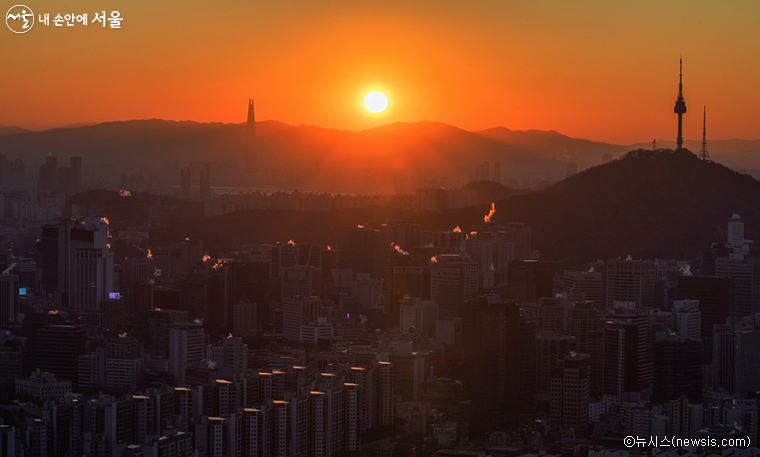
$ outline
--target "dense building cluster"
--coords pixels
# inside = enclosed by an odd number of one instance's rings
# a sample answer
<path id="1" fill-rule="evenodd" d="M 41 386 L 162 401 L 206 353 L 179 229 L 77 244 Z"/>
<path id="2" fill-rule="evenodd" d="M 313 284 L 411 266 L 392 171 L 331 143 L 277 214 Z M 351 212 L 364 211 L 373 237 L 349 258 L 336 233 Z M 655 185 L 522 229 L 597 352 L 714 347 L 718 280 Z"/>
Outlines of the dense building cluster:
<path id="1" fill-rule="evenodd" d="M 335 247 L 295 242 L 249 245 L 211 258 L 200 240 L 187 239 L 168 245 L 152 244 L 146 228 L 97 217 L 64 219 L 39 226 L 32 252 L 21 249 L 29 244 L 8 242 L 0 284 L 0 384 L 0 449 L 8 456 L 228 456 L 447 455 L 447 448 L 465 454 L 518 455 L 542 450 L 571 455 L 622 444 L 624 436 L 662 435 L 682 438 L 743 433 L 757 440 L 760 330 L 760 267 L 753 243 L 744 240 L 743 221 L 737 214 L 729 220 L 726 242 L 713 245 L 700 261 L 618 258 L 588 264 L 577 270 L 561 270 L 532 249 L 532 230 L 523 223 L 494 223 L 495 206 L 472 230 L 429 231 L 412 221 L 388 221 L 378 228 L 359 226 L 344 233 Z"/>

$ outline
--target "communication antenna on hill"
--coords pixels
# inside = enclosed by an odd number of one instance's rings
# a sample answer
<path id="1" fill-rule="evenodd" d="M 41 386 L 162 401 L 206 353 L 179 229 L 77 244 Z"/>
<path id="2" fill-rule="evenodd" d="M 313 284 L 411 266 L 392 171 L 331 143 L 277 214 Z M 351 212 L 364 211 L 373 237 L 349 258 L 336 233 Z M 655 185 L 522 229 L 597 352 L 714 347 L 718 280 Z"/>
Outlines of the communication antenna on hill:
<path id="1" fill-rule="evenodd" d="M 679 66 L 680 67 L 679 74 L 679 90 L 678 95 L 675 106 L 674 111 L 678 116 L 678 127 L 677 146 L 676 150 L 679 150 L 683 148 L 683 138 L 682 134 L 683 118 L 683 114 L 687 111 L 683 95 L 682 72 L 682 59 L 679 59 Z"/>
<path id="2" fill-rule="evenodd" d="M 703 160 L 710 160 L 709 154 L 707 150 L 706 137 L 706 106 L 704 107 L 703 122 L 703 139 L 701 149 L 699 154 L 699 158 Z"/>
<path id="3" fill-rule="evenodd" d="M 656 150 L 656 139 L 653 139 L 653 151 Z"/>

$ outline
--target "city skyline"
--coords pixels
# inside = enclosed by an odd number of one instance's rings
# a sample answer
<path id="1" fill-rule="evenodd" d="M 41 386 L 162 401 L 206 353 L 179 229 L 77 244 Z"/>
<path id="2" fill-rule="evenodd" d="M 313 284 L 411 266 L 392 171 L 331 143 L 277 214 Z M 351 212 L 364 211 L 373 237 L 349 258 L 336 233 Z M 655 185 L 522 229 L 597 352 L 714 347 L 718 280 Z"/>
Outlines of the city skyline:
<path id="1" fill-rule="evenodd" d="M 394 122 L 439 121 L 473 131 L 499 126 L 517 130 L 556 130 L 569 136 L 619 144 L 674 139 L 671 105 L 675 92 L 676 58 L 683 54 L 686 97 L 691 105 L 711 107 L 710 139 L 750 138 L 760 118 L 752 111 L 760 95 L 752 93 L 752 75 L 757 73 L 751 18 L 756 17 L 757 5 L 741 4 L 725 9 L 702 2 L 621 6 L 591 1 L 570 3 L 483 2 L 465 7 L 452 2 L 353 3 L 334 0 L 297 6 L 271 2 L 254 3 L 227 2 L 211 17 L 204 5 L 122 7 L 122 29 L 76 27 L 60 29 L 38 23 L 30 33 L 17 36 L 6 30 L 10 62 L 22 62 L 1 77 L 4 84 L 18 89 L 6 95 L 0 125 L 39 129 L 78 123 L 153 118 L 233 123 L 241 122 L 240 98 L 255 98 L 259 119 L 348 130 L 362 130 Z M 389 109 L 381 115 L 370 115 L 361 106 L 362 97 L 373 89 L 388 94 Z M 699 139 L 701 125 L 697 115 L 684 116 L 684 139 Z M 97 8 L 91 1 L 67 5 L 76 14 Z M 36 12 L 57 13 L 51 5 L 45 3 L 30 5 Z M 61 73 L 52 85 L 44 73 L 54 66 Z"/>
<path id="2" fill-rule="evenodd" d="M 760 455 L 760 141 L 760 91 L 754 90 L 760 67 L 760 40 L 754 23 L 760 4 L 740 1 L 727 7 L 703 0 L 622 2 L 538 0 L 386 0 L 122 2 L 32 0 L 6 9 L 0 124 L 0 456 L 17 457 L 638 457 L 744 457 Z"/>

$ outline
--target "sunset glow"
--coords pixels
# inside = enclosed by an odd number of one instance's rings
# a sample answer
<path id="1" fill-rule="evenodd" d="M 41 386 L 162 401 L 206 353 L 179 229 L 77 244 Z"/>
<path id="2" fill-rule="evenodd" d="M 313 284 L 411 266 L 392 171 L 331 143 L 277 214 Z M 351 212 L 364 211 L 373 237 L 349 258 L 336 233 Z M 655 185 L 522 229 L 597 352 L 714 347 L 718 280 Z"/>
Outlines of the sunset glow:
<path id="1" fill-rule="evenodd" d="M 751 90 L 760 71 L 760 43 L 754 22 L 760 12 L 760 2 L 739 2 L 728 8 L 714 2 L 605 2 L 590 0 L 571 2 L 483 0 L 475 3 L 446 0 L 435 2 L 353 2 L 341 0 L 298 2 L 232 0 L 211 17 L 207 4 L 126 3 L 121 7 L 122 29 L 36 25 L 28 34 L 14 34 L 5 29 L 4 60 L 9 63 L 0 76 L 0 83 L 8 88 L 0 115 L 0 125 L 42 130 L 77 123 L 156 118 L 205 122 L 243 123 L 240 105 L 249 98 L 255 98 L 257 119 L 358 131 L 393 122 L 438 121 L 472 131 L 502 126 L 515 130 L 554 130 L 573 137 L 623 144 L 674 138 L 672 104 L 677 90 L 679 54 L 684 56 L 684 95 L 689 107 L 708 106 L 711 138 L 755 138 L 760 116 L 760 92 Z M 391 107 L 380 116 L 357 115 L 357 106 L 368 87 L 392 86 Z M 701 139 L 701 124 L 691 110 L 685 118 L 684 138 Z M 91 9 L 92 4 L 75 0 L 66 7 L 78 11 Z M 41 77 L 55 67 L 55 84 L 49 84 Z M 34 13 L 55 13 L 42 2 Z"/>

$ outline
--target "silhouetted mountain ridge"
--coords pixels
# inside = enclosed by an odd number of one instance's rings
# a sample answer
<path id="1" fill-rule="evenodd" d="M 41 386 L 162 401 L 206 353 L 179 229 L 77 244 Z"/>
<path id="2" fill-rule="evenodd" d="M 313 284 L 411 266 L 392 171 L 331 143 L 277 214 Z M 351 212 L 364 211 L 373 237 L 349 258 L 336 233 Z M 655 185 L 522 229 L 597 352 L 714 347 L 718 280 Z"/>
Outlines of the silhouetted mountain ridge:
<path id="1" fill-rule="evenodd" d="M 0 126 L 0 136 L 11 135 L 11 134 L 22 133 L 28 132 L 29 131 L 20 127 L 8 126 Z"/>
<path id="2" fill-rule="evenodd" d="M 276 121 L 257 122 L 257 144 L 253 147 L 246 143 L 245 124 L 206 123 L 150 119 L 111 122 L 79 127 L 69 126 L 41 132 L 22 131 L 17 128 L 0 128 L 0 152 L 11 158 L 22 157 L 31 171 L 50 153 L 59 156 L 64 164 L 67 156 L 82 155 L 86 174 L 95 172 L 104 183 L 112 174 L 140 174 L 149 179 L 153 177 L 178 185 L 180 168 L 191 164 L 196 174 L 200 163 L 210 163 L 212 186 L 262 187 L 326 192 L 371 194 L 397 192 L 413 193 L 419 187 L 460 187 L 472 180 L 492 179 L 492 170 L 486 177 L 481 166 L 484 162 L 501 164 L 501 180 L 513 187 L 540 187 L 540 181 L 557 182 L 565 177 L 568 163 L 575 163 L 580 170 L 600 164 L 605 153 L 615 158 L 628 151 L 629 147 L 573 138 L 555 131 L 517 131 L 500 127 L 474 132 L 438 122 L 397 122 L 357 132 L 304 125 L 295 126 Z M 714 142 L 715 156 L 737 169 L 760 170 L 760 156 L 753 148 L 739 154 L 735 148 L 753 147 L 760 142 L 729 140 L 722 142 Z"/>
<path id="3" fill-rule="evenodd" d="M 496 221 L 512 220 L 523 221 L 533 228 L 534 246 L 552 258 L 570 262 L 631 255 L 635 258 L 671 257 L 682 258 L 692 256 L 704 249 L 710 241 L 723 241 L 728 218 L 735 212 L 745 218 L 747 237 L 756 236 L 760 220 L 760 183 L 750 176 L 738 173 L 720 164 L 700 160 L 688 150 L 638 150 L 629 152 L 622 158 L 577 174 L 541 192 L 512 197 L 497 204 Z"/>
<path id="4" fill-rule="evenodd" d="M 540 250 L 547 259 L 558 261 L 558 266 L 577 267 L 583 262 L 630 255 L 636 258 L 696 258 L 711 242 L 724 241 L 728 217 L 737 212 L 744 218 L 747 238 L 757 238 L 760 225 L 760 183 L 750 176 L 737 173 L 717 163 L 700 160 L 689 151 L 641 150 L 628 153 L 622 158 L 581 172 L 543 191 L 513 196 L 496 202 L 495 224 L 521 221 L 532 228 L 534 249 Z M 229 249 L 244 243 L 285 241 L 289 239 L 338 246 L 343 232 L 363 223 L 378 229 L 385 220 L 415 220 L 428 230 L 449 230 L 456 226 L 468 231 L 481 222 L 491 204 L 483 204 L 473 207 L 440 212 L 406 213 L 368 208 L 327 213 L 263 210 L 242 211 L 182 224 L 160 233 L 160 239 L 204 238 L 212 249 Z"/>
<path id="5" fill-rule="evenodd" d="M 211 162 L 212 185 L 231 185 L 351 193 L 413 192 L 417 187 L 460 186 L 474 178 L 481 179 L 474 170 L 483 162 L 500 162 L 504 181 L 513 179 L 519 184 L 541 180 L 556 181 L 565 176 L 566 161 L 576 161 L 581 169 L 600 162 L 602 151 L 617 155 L 625 151 L 619 146 L 573 139 L 555 132 L 513 132 L 505 129 L 498 134 L 485 135 L 437 122 L 393 123 L 358 132 L 307 126 L 294 126 L 275 121 L 258 122 L 256 147 L 252 149 L 246 145 L 245 124 L 205 123 L 150 119 L 110 122 L 76 128 L 61 128 L 40 132 L 20 132 L 0 137 L 0 151 L 12 158 L 21 157 L 34 168 L 49 153 L 65 158 L 72 155 L 82 155 L 85 168 L 117 170 L 121 173 L 162 174 L 171 181 L 178 182 L 179 168 L 194 163 Z M 594 152 L 585 152 L 593 146 Z"/>

